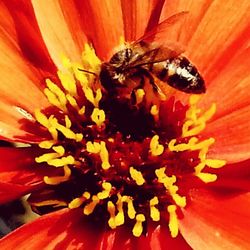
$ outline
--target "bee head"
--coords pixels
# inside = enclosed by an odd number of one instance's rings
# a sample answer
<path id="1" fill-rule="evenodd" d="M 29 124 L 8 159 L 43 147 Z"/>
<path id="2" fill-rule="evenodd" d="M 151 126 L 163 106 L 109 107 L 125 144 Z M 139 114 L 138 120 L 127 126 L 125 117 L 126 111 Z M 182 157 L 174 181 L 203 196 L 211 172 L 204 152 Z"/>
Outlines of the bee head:
<path id="1" fill-rule="evenodd" d="M 124 49 L 119 51 L 112 56 L 109 63 L 117 68 L 121 68 L 121 69 L 127 65 L 128 65 L 132 57 L 133 52 L 131 48 L 126 48 Z"/>

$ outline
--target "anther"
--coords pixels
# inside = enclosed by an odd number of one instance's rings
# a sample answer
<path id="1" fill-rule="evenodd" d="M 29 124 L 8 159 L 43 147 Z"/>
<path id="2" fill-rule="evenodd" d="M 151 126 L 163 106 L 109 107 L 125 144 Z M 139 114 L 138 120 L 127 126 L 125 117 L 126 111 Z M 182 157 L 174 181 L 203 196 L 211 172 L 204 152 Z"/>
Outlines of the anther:
<path id="1" fill-rule="evenodd" d="M 159 143 L 159 137 L 158 135 L 154 135 L 151 140 L 150 145 L 150 151 L 152 155 L 153 156 L 157 156 L 161 155 L 164 151 L 164 146 Z"/>
<path id="2" fill-rule="evenodd" d="M 178 220 L 176 212 L 177 207 L 174 205 L 169 205 L 167 209 L 169 213 L 169 226 L 170 232 L 172 237 L 175 238 L 178 234 Z"/>
<path id="3" fill-rule="evenodd" d="M 71 172 L 70 168 L 66 165 L 63 167 L 64 173 L 64 175 L 62 176 L 51 177 L 45 176 L 44 178 L 44 182 L 49 185 L 57 185 L 68 180 L 71 174 Z"/>
<path id="4" fill-rule="evenodd" d="M 136 222 L 134 226 L 132 231 L 134 236 L 137 237 L 141 236 L 141 235 L 143 231 L 143 226 L 142 224 L 145 220 L 145 216 L 142 214 L 137 214 L 136 217 Z"/>
<path id="5" fill-rule="evenodd" d="M 90 215 L 94 210 L 96 206 L 100 201 L 100 199 L 95 195 L 93 196 L 92 197 L 92 201 L 84 207 L 83 212 L 85 215 Z"/>
<path id="6" fill-rule="evenodd" d="M 159 221 L 160 219 L 160 213 L 158 209 L 158 208 L 155 207 L 156 204 L 157 206 L 159 202 L 158 197 L 155 196 L 155 197 L 150 200 L 150 217 L 151 217 L 153 221 Z"/>
<path id="7" fill-rule="evenodd" d="M 130 167 L 129 170 L 131 178 L 136 182 L 136 184 L 140 186 L 144 184 L 145 183 L 145 179 L 143 177 L 142 173 L 134 168 L 132 167 Z"/>

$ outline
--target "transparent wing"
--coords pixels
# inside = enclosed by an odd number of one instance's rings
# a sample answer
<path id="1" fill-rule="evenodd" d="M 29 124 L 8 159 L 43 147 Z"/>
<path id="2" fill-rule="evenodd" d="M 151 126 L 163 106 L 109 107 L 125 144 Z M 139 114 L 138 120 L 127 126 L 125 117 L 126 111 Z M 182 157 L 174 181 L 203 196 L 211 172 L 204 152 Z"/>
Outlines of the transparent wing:
<path id="1" fill-rule="evenodd" d="M 184 46 L 177 42 L 172 41 L 168 39 L 168 33 L 173 31 L 178 32 L 182 26 L 185 19 L 188 13 L 187 11 L 183 11 L 173 15 L 163 21 L 146 33 L 130 46 L 136 50 L 142 48 L 145 52 L 141 53 L 141 55 L 132 62 L 130 63 L 130 67 L 135 67 L 140 65 L 163 61 L 171 57 L 175 57 L 179 55 L 185 51 Z"/>

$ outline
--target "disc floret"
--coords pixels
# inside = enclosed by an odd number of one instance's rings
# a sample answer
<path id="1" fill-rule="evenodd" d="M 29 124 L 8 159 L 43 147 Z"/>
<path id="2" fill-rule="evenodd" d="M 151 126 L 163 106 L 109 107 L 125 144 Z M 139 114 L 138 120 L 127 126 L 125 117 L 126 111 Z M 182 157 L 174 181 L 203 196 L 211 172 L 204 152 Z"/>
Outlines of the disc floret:
<path id="1" fill-rule="evenodd" d="M 129 225 L 134 236 L 138 237 L 147 232 L 147 223 L 164 221 L 168 226 L 172 237 L 176 237 L 178 233 L 178 213 L 188 204 L 188 190 L 183 187 L 182 181 L 191 179 L 195 177 L 205 183 L 216 181 L 217 175 L 206 172 L 207 168 L 219 168 L 225 165 L 226 161 L 215 159 L 207 159 L 207 153 L 210 146 L 215 142 L 214 138 L 199 140 L 199 134 L 206 126 L 206 122 L 212 117 L 216 110 L 216 104 L 203 113 L 197 106 L 199 96 L 191 96 L 188 108 L 183 106 L 183 119 L 180 119 L 181 129 L 176 129 L 175 139 L 168 135 L 168 127 L 162 125 L 161 120 L 165 119 L 161 113 L 162 104 L 145 105 L 145 90 L 137 90 L 136 101 L 136 110 L 133 106 L 126 109 L 136 115 L 140 112 L 151 118 L 145 124 L 148 128 L 147 133 L 138 135 L 131 134 L 124 134 L 112 113 L 113 107 L 109 109 L 110 101 L 108 92 L 104 90 L 94 75 L 79 71 L 82 67 L 87 71 L 98 73 L 101 63 L 90 46 L 86 45 L 82 64 L 73 63 L 64 56 L 62 61 L 66 69 L 58 71 L 58 78 L 61 84 L 56 84 L 51 80 L 47 78 L 44 92 L 53 109 L 35 110 L 35 117 L 42 130 L 47 131 L 47 138 L 38 145 L 44 152 L 34 160 L 39 164 L 43 164 L 48 167 L 56 168 L 58 175 L 44 176 L 44 181 L 53 197 L 53 203 L 51 200 L 37 201 L 31 197 L 33 207 L 49 206 L 53 209 L 66 206 L 71 209 L 82 209 L 84 216 L 92 215 L 98 217 L 106 223 L 113 229 L 124 224 Z M 128 121 L 129 126 L 133 126 L 133 121 Z M 63 192 L 57 192 L 63 188 Z M 176 105 L 171 103 L 166 105 Z"/>

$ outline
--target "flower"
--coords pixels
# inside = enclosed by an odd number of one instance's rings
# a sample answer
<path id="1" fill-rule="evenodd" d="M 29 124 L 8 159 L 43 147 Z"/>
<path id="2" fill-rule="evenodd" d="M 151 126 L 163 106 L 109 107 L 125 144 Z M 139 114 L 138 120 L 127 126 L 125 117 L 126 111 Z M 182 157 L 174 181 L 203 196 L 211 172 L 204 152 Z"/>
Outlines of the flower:
<path id="1" fill-rule="evenodd" d="M 27 143 L 21 148 L 0 148 L 0 201 L 5 202 L 31 192 L 29 201 L 34 210 L 43 215 L 37 220 L 18 229 L 0 241 L 0 249 L 35 249 L 39 248 L 110 249 L 130 249 L 134 248 L 163 249 L 169 247 L 175 249 L 248 249 L 249 192 L 249 95 L 247 90 L 249 75 L 249 4 L 246 0 L 239 4 L 232 1 L 191 1 L 187 2 L 142 1 L 16 1 L 12 0 L 1 2 L 1 31 L 0 44 L 3 55 L 0 59 L 1 85 L 1 108 L 0 133 L 4 140 Z M 170 98 L 161 101 L 157 93 L 150 98 L 149 93 L 154 93 L 150 85 L 143 88 L 134 89 L 134 105 L 130 104 L 131 90 L 126 88 L 112 95 L 112 90 L 103 88 L 95 75 L 100 71 L 101 63 L 108 60 L 114 54 L 113 49 L 119 45 L 123 36 L 128 43 L 133 41 L 157 25 L 158 21 L 187 9 L 188 12 L 180 27 L 175 29 L 169 27 L 167 34 L 169 40 L 178 41 L 187 46 L 185 54 L 199 69 L 206 81 L 207 93 L 200 97 L 188 95 L 175 91 Z"/>

